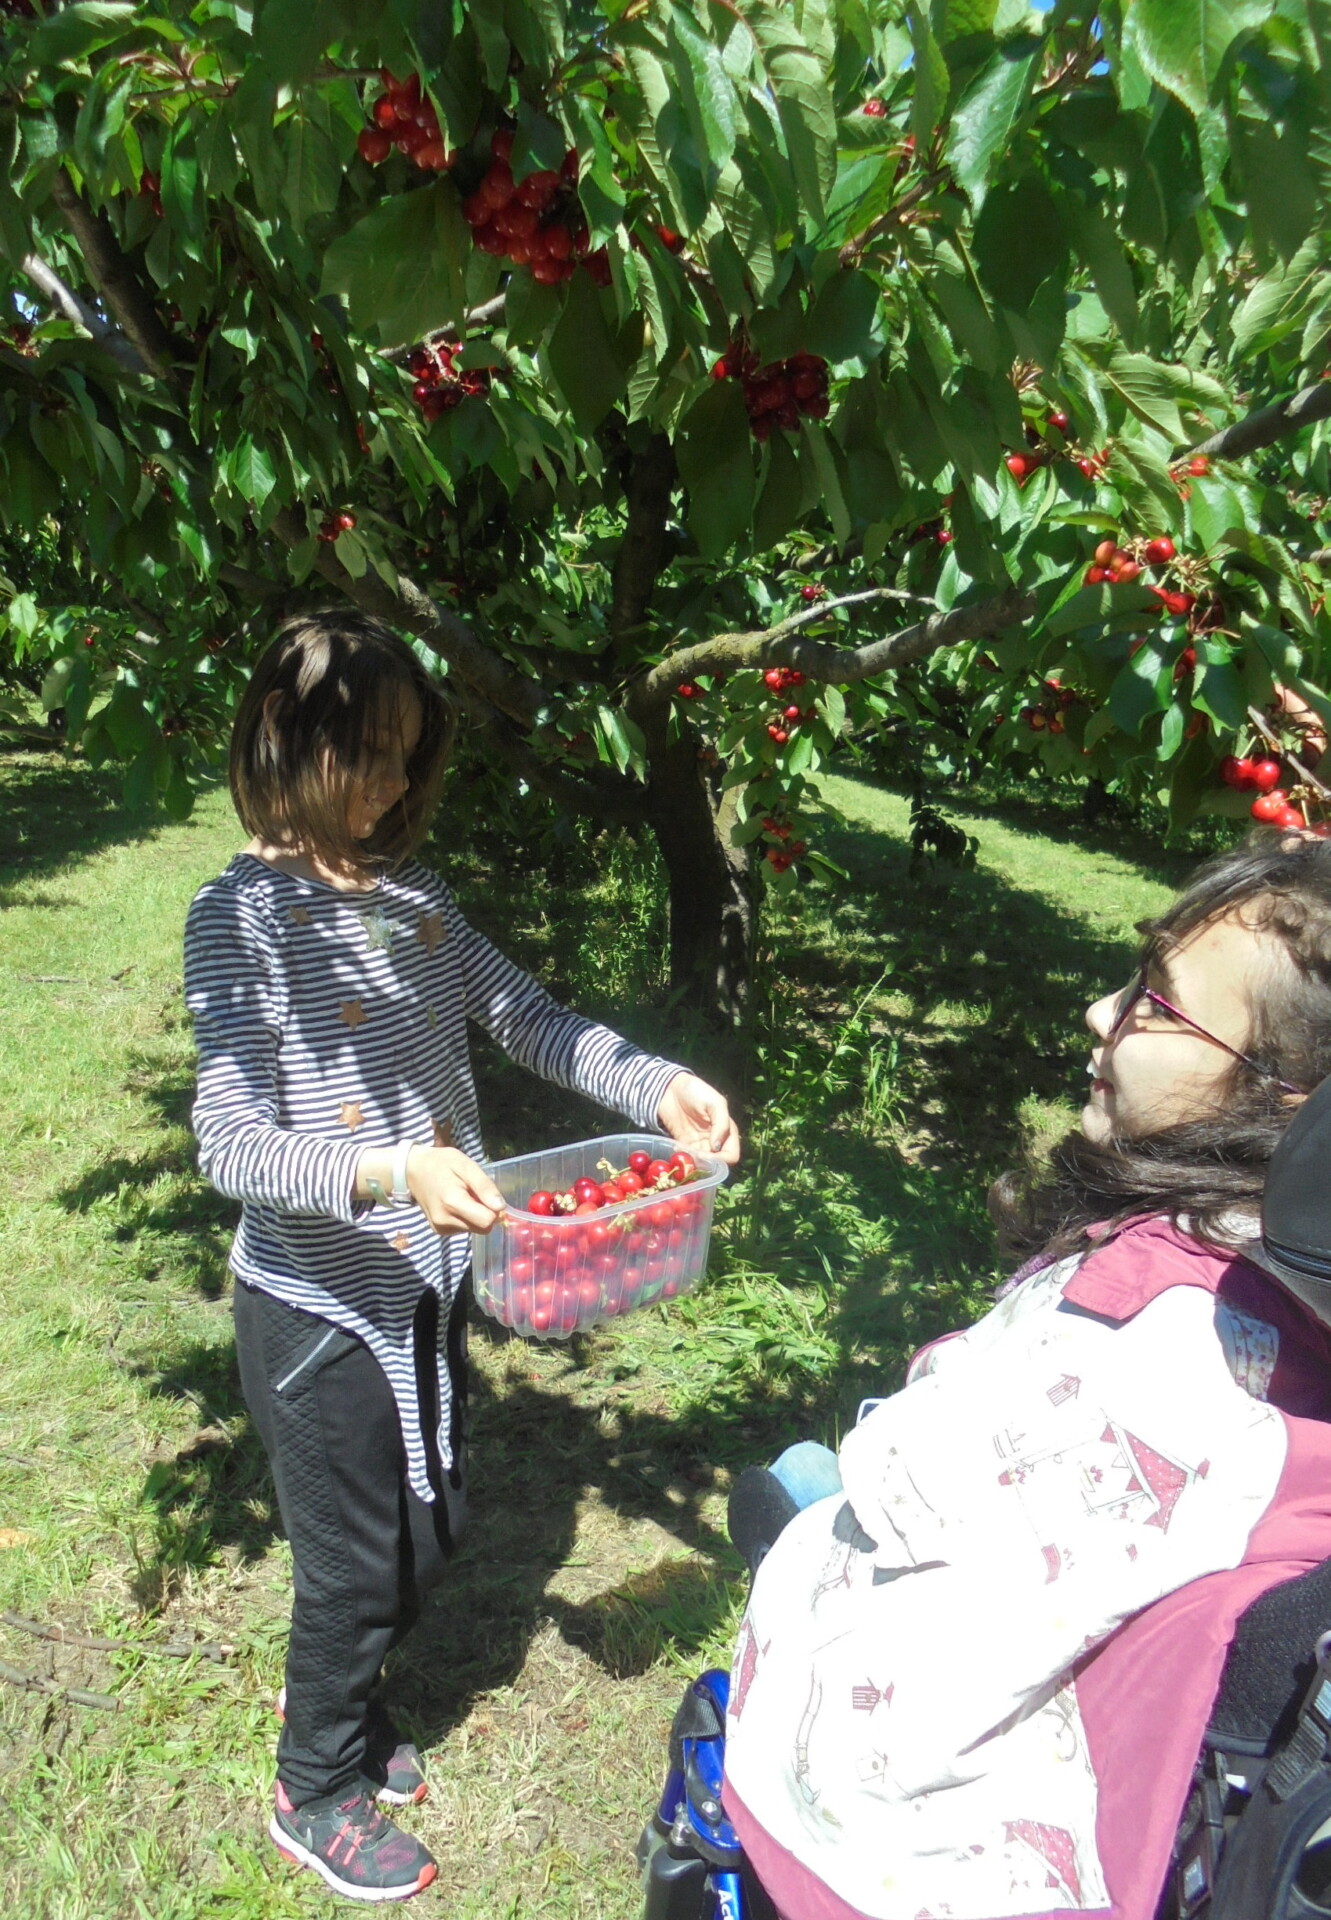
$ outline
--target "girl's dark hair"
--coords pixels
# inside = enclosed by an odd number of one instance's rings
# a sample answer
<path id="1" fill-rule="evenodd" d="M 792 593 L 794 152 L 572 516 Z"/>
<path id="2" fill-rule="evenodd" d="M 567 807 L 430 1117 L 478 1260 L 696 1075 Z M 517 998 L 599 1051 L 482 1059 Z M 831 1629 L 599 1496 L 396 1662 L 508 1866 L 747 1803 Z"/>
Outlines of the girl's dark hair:
<path id="1" fill-rule="evenodd" d="M 1226 913 L 1280 941 L 1292 965 L 1273 970 L 1253 1003 L 1247 1050 L 1256 1066 L 1234 1061 L 1210 1114 L 1148 1135 L 1095 1143 L 1077 1131 L 1060 1140 L 1041 1167 L 1030 1166 L 1001 1176 L 990 1191 L 989 1205 L 1004 1251 L 1024 1259 L 1039 1251 L 1057 1257 L 1085 1249 L 1088 1225 L 1107 1222 L 1111 1231 L 1142 1215 L 1164 1213 L 1202 1239 L 1226 1242 L 1225 1215 L 1258 1210 L 1271 1154 L 1298 1106 L 1281 1093 L 1277 1080 L 1310 1092 L 1331 1072 L 1331 841 L 1290 837 L 1266 830 L 1205 864 L 1163 916 L 1141 924 L 1147 961 Z"/>
<path id="2" fill-rule="evenodd" d="M 354 610 L 332 606 L 287 619 L 255 667 L 238 709 L 231 740 L 228 772 L 234 805 L 246 830 L 269 841 L 313 851 L 334 866 L 391 868 L 406 860 L 422 841 L 438 802 L 452 731 L 450 710 L 441 689 L 408 645 L 385 625 Z M 421 734 L 405 766 L 409 784 L 401 802 L 384 815 L 367 841 L 353 838 L 346 821 L 351 788 L 364 767 L 368 736 L 378 722 L 394 725 L 415 704 L 421 713 Z"/>

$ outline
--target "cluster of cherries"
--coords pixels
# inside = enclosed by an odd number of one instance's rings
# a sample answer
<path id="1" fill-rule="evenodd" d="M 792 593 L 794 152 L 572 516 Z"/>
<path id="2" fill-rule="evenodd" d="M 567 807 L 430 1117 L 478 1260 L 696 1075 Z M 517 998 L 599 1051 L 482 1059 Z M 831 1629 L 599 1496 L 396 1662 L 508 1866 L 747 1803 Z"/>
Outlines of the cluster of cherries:
<path id="1" fill-rule="evenodd" d="M 569 150 L 560 169 L 537 170 L 515 181 L 510 164 L 514 140 L 513 130 L 501 127 L 491 138 L 491 164 L 473 192 L 462 201 L 463 216 L 472 230 L 474 243 L 483 252 L 506 258 L 514 265 L 529 265 L 534 278 L 541 284 L 554 285 L 571 278 L 579 261 L 587 256 L 585 223 L 574 191 L 579 163 L 576 149 Z"/>
<path id="2" fill-rule="evenodd" d="M 1055 408 L 1047 415 L 1043 430 L 1033 425 L 1027 425 L 1026 436 L 1031 450 L 1027 452 L 1016 452 L 1005 457 L 1005 465 L 1020 488 L 1038 470 L 1066 451 L 1072 423 L 1066 412 Z M 1104 448 L 1092 454 L 1073 455 L 1074 463 L 1086 479 L 1095 480 L 1104 471 L 1109 459 L 1109 448 Z M 1046 442 L 1050 432 L 1056 433 L 1060 439 L 1053 446 Z"/>
<path id="3" fill-rule="evenodd" d="M 733 340 L 711 369 L 712 379 L 738 378 L 742 381 L 744 402 L 754 437 L 761 442 L 766 441 L 774 428 L 788 432 L 797 429 L 802 414 L 815 419 L 826 419 L 829 409 L 827 361 L 817 354 L 799 353 L 783 360 L 764 364 L 739 340 Z"/>
<path id="4" fill-rule="evenodd" d="M 356 528 L 357 522 L 355 515 L 348 511 L 327 514 L 320 527 L 317 537 L 320 542 L 334 544 L 341 534 L 351 532 Z"/>
<path id="5" fill-rule="evenodd" d="M 766 847 L 764 857 L 776 873 L 782 873 L 807 852 L 807 842 L 792 840 L 792 827 L 772 816 L 766 816 L 762 823 L 765 832 L 773 836 L 780 845 Z"/>
<path id="6" fill-rule="evenodd" d="M 766 725 L 766 732 L 776 746 L 785 747 L 791 734 L 807 716 L 805 710 L 794 702 L 785 705 Z M 777 695 L 782 695 L 806 684 L 806 676 L 797 669 L 776 665 L 763 671 L 762 678 L 767 690 Z"/>
<path id="7" fill-rule="evenodd" d="M 1078 696 L 1072 690 L 1061 685 L 1058 679 L 1051 677 L 1044 680 L 1044 692 L 1037 704 L 1023 707 L 1019 718 L 1031 731 L 1047 731 L 1052 735 L 1059 735 L 1066 731 L 1062 713 L 1075 703 Z"/>
<path id="8" fill-rule="evenodd" d="M 414 378 L 412 398 L 427 420 L 432 422 L 457 406 L 467 397 L 483 396 L 489 389 L 491 372 L 487 369 L 469 369 L 459 372 L 455 362 L 463 349 L 454 343 L 440 341 L 418 347 L 407 357 L 407 368 Z"/>
<path id="9" fill-rule="evenodd" d="M 425 171 L 444 171 L 453 165 L 453 155 L 447 151 L 433 103 L 423 93 L 418 75 L 413 74 L 407 80 L 398 80 L 386 69 L 380 73 L 384 91 L 371 108 L 372 124 L 361 131 L 357 144 L 361 158 L 373 166 L 383 163 L 395 148 Z"/>
<path id="10" fill-rule="evenodd" d="M 703 1269 L 707 1224 L 702 1193 L 689 1190 L 699 1178 L 695 1158 L 681 1149 L 662 1161 L 641 1150 L 629 1156 L 629 1166 L 619 1171 L 602 1161 L 597 1176 L 583 1175 L 566 1192 L 536 1191 L 530 1197 L 525 1211 L 535 1219 L 505 1216 L 502 1278 L 478 1289 L 479 1302 L 502 1323 L 524 1332 L 567 1334 L 657 1298 L 673 1298 L 693 1284 Z"/>
<path id="11" fill-rule="evenodd" d="M 1104 540 L 1096 548 L 1084 576 L 1084 585 L 1124 584 L 1136 581 L 1146 568 L 1168 566 L 1177 556 L 1173 540 L 1167 535 L 1158 535 L 1125 549 L 1111 539 Z M 1178 618 L 1188 618 L 1197 604 L 1196 595 L 1184 590 L 1172 590 L 1157 583 L 1148 583 L 1148 590 L 1158 598 L 1165 611 Z M 1187 667 L 1195 666 L 1195 650 L 1184 649 L 1194 654 Z M 1182 677 L 1176 669 L 1176 678 Z"/>
<path id="12" fill-rule="evenodd" d="M 161 197 L 161 181 L 160 174 L 154 170 L 145 168 L 140 175 L 139 196 L 149 201 L 155 217 L 159 219 L 164 218 L 164 209 Z"/>
<path id="13" fill-rule="evenodd" d="M 1256 796 L 1250 808 L 1251 817 L 1259 822 L 1285 828 L 1304 828 L 1307 823 L 1301 810 L 1292 804 L 1288 794 L 1280 786 L 1281 772 L 1279 764 L 1273 757 L 1252 758 L 1229 755 L 1221 761 L 1219 771 L 1222 782 L 1233 790 L 1254 792 Z"/>

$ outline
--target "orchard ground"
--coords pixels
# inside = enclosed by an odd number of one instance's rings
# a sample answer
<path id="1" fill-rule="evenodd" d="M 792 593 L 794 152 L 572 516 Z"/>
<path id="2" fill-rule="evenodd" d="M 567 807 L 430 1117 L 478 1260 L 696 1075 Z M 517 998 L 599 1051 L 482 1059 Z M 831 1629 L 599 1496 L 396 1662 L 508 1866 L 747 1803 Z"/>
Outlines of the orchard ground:
<path id="1" fill-rule="evenodd" d="M 743 1589 L 723 1523 L 728 1476 L 800 1436 L 834 1440 L 862 1395 L 894 1386 L 910 1347 L 981 1309 L 997 1272 L 982 1194 L 1019 1139 L 1066 1123 L 1083 1086 L 1082 1005 L 1131 966 L 1133 921 L 1159 907 L 1187 862 L 1120 825 L 1089 829 L 1054 801 L 948 809 L 980 841 L 978 866 L 908 877 L 907 802 L 863 779 L 833 778 L 828 792 L 845 817 L 821 841 L 853 878 L 841 891 L 813 884 L 770 913 L 761 966 L 755 1123 L 744 1165 L 723 1195 L 708 1282 L 695 1298 L 571 1344 L 526 1345 L 481 1322 L 474 1338 L 474 1523 L 447 1584 L 391 1674 L 392 1701 L 430 1755 L 432 1795 L 408 1820 L 440 1857 L 440 1880 L 413 1913 L 633 1920 L 638 1906 L 630 1848 L 657 1789 L 671 1713 L 684 1678 L 727 1652 Z M 192 1055 L 180 988 L 180 928 L 194 888 L 223 865 L 239 838 L 223 794 L 207 794 L 189 823 L 167 826 L 124 811 L 114 776 L 35 751 L 1 760 L 0 1113 L 6 1175 L 1 1207 L 0 1609 L 127 1643 L 108 1652 L 57 1645 L 0 1623 L 0 1889 L 20 1920 L 287 1920 L 342 1910 L 313 1877 L 285 1866 L 264 1836 L 290 1576 L 261 1454 L 238 1397 L 224 1263 L 232 1210 L 196 1178 L 187 1126 Z M 650 854 L 575 837 L 525 865 L 478 843 L 447 867 L 467 913 L 565 998 L 686 1059 L 712 1060 L 664 1008 L 663 885 Z M 602 1131 L 602 1115 L 526 1077 L 481 1041 L 476 1052 L 490 1147 L 497 1154 Z M 161 1653 L 181 1640 L 232 1647 L 224 1662 Z M 116 1713 L 70 1702 L 69 1686 L 118 1698 Z M 58 1690 L 18 1691 L 15 1669 Z"/>

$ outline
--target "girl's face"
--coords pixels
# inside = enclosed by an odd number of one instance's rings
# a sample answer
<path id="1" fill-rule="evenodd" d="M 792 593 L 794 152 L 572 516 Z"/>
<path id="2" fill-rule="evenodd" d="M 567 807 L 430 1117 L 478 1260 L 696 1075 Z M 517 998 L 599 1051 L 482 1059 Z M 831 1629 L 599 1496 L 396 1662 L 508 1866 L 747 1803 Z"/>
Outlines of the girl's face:
<path id="1" fill-rule="evenodd" d="M 347 813 L 349 831 L 357 841 L 370 838 L 382 817 L 403 799 L 409 785 L 407 765 L 419 741 L 423 722 L 419 701 L 406 690 L 385 705 L 367 731 L 361 762 L 349 793 Z"/>
<path id="2" fill-rule="evenodd" d="M 1150 964 L 1146 983 L 1215 1039 L 1208 1038 L 1141 995 L 1116 1033 L 1110 1031 L 1123 996 L 1121 989 L 1088 1007 L 1086 1020 L 1096 1041 L 1088 1070 L 1094 1078 L 1080 1124 L 1086 1137 L 1098 1143 L 1141 1136 L 1217 1112 L 1235 1062 L 1218 1040 L 1239 1051 L 1247 1051 L 1252 1027 L 1251 1008 L 1270 984 L 1274 970 L 1291 965 L 1282 943 L 1229 914 L 1202 925 Z"/>

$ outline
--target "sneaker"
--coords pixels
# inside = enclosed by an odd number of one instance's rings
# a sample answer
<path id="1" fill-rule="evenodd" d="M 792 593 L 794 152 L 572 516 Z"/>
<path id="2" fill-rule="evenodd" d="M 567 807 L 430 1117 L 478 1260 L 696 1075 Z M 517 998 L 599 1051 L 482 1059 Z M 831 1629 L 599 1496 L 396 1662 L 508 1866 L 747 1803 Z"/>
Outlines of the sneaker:
<path id="1" fill-rule="evenodd" d="M 364 1771 L 375 1786 L 375 1797 L 379 1804 L 398 1806 L 420 1804 L 428 1795 L 428 1785 L 421 1756 L 414 1744 L 402 1738 L 377 1702 L 371 1701 L 367 1717 L 367 1751 Z M 275 1715 L 281 1723 L 285 1721 L 286 1688 L 282 1686 L 275 1704 Z"/>
<path id="2" fill-rule="evenodd" d="M 279 1780 L 276 1787 L 274 1813 L 269 1826 L 270 1836 L 286 1859 L 315 1870 L 335 1893 L 353 1900 L 376 1902 L 408 1898 L 429 1886 L 437 1877 L 438 1866 L 428 1849 L 381 1814 L 368 1793 L 361 1787 L 341 1799 L 317 1800 L 296 1810 Z"/>

